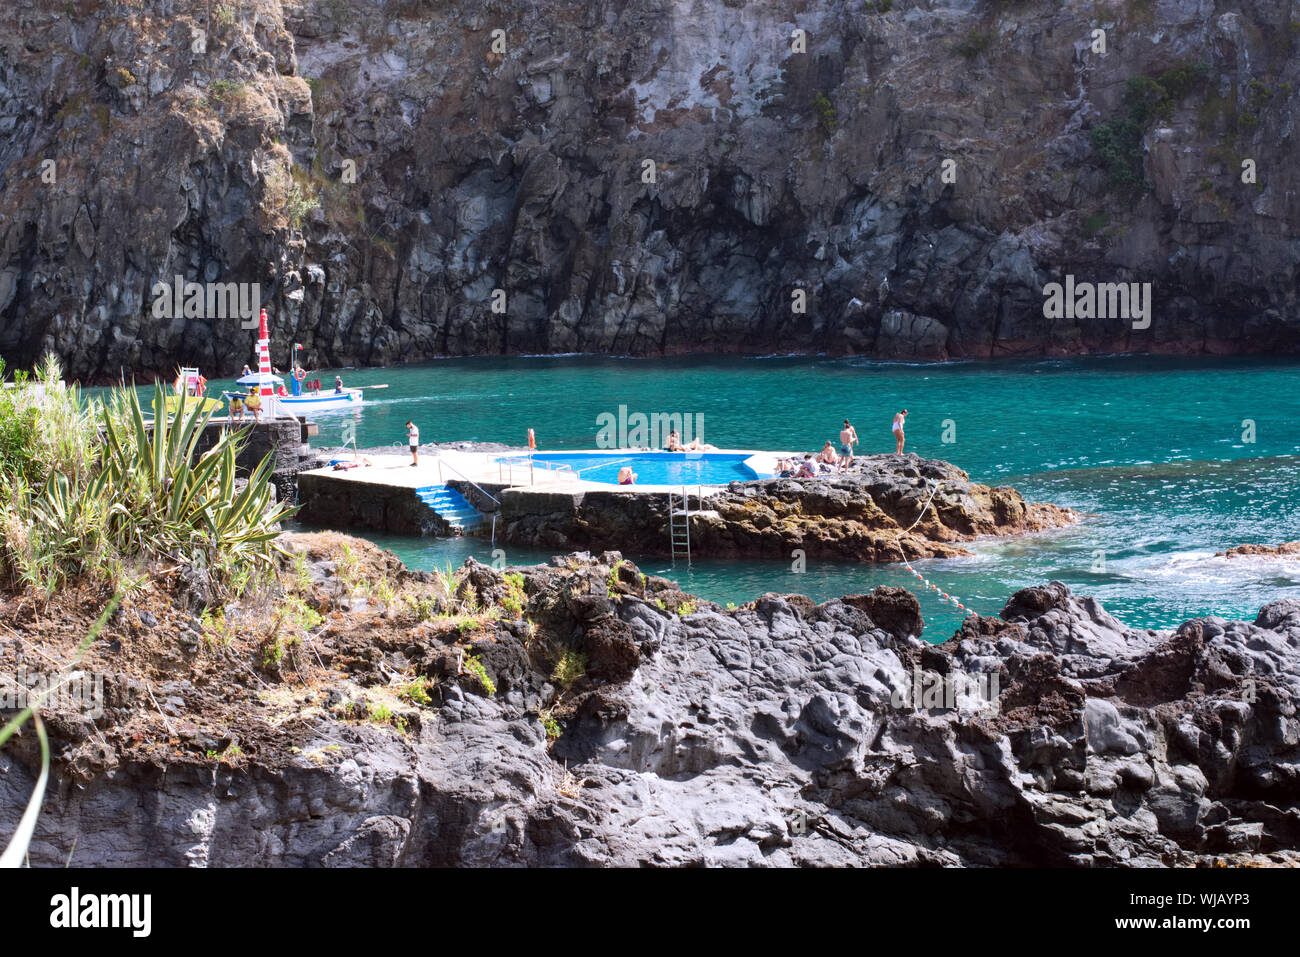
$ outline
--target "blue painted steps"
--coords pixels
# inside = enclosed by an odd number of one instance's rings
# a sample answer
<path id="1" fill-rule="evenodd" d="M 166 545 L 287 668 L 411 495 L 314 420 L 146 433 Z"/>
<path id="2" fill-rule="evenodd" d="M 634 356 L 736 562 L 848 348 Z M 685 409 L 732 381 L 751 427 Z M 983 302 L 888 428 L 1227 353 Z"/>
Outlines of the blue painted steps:
<path id="1" fill-rule="evenodd" d="M 432 509 L 451 526 L 462 533 L 467 533 L 475 530 L 484 524 L 485 517 L 476 509 L 457 491 L 447 486 L 429 486 L 416 489 L 416 493 L 423 502 Z"/>

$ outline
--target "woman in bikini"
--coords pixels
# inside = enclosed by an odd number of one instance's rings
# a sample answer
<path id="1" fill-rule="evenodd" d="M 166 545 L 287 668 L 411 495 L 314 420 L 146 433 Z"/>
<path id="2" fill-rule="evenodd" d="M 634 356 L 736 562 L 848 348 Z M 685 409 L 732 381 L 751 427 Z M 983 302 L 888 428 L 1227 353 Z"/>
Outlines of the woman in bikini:
<path id="1" fill-rule="evenodd" d="M 905 441 L 904 428 L 905 419 L 908 414 L 908 410 L 903 408 L 894 418 L 892 428 L 893 433 L 896 440 L 896 454 L 903 454 Z"/>

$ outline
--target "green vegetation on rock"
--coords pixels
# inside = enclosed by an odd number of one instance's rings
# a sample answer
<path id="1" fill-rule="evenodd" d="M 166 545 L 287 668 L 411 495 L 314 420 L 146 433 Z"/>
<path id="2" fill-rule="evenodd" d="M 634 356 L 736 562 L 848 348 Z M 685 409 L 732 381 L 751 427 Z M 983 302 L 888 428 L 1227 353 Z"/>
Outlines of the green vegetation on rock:
<path id="1" fill-rule="evenodd" d="M 1125 112 L 1093 127 L 1090 136 L 1090 142 L 1106 170 L 1108 182 L 1115 188 L 1130 192 L 1144 192 L 1151 188 L 1145 177 L 1143 158 L 1143 140 L 1152 123 L 1158 120 L 1168 120 L 1179 102 L 1193 92 L 1204 88 L 1209 72 L 1209 65 L 1202 63 L 1177 65 L 1154 75 L 1141 75 L 1128 78 L 1123 99 Z"/>
<path id="2" fill-rule="evenodd" d="M 103 402 L 84 399 L 76 388 L 62 385 L 60 363 L 48 355 L 34 378 L 20 376 L 0 396 L 0 582 L 14 588 L 30 587 L 48 595 L 64 584 L 83 580 L 115 586 L 123 581 L 129 568 L 158 559 L 190 569 L 214 597 L 240 594 L 251 585 L 274 577 L 273 546 L 277 523 L 293 509 L 272 503 L 271 460 L 268 455 L 253 471 L 242 489 L 236 486 L 236 459 L 246 440 L 244 432 L 224 431 L 208 451 L 198 455 L 198 444 L 212 413 L 184 407 L 175 415 L 148 422 L 134 388 L 116 388 Z M 164 407 L 164 389 L 155 386 L 155 409 Z"/>

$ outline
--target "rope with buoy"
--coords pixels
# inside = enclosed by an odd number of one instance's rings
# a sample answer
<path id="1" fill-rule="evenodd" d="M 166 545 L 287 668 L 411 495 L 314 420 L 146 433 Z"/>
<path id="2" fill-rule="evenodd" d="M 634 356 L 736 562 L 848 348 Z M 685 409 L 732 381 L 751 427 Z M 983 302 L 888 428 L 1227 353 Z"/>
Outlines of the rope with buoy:
<path id="1" fill-rule="evenodd" d="M 928 588 L 936 592 L 945 601 L 964 611 L 967 615 L 976 614 L 973 610 L 964 605 L 958 598 L 943 591 L 918 572 L 910 563 L 903 548 L 903 536 L 916 527 L 924 516 L 942 482 L 936 482 L 933 486 L 929 497 L 923 506 L 916 520 L 906 529 L 899 533 L 898 544 L 900 552 L 903 556 L 905 567 Z"/>

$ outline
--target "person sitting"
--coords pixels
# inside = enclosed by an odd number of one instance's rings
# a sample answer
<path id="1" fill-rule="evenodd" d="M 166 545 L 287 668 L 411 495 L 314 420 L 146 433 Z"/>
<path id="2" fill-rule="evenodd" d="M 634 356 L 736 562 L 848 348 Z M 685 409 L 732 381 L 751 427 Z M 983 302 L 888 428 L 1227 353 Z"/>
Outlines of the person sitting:
<path id="1" fill-rule="evenodd" d="M 630 466 L 623 466 L 618 473 L 618 485 L 634 485 L 637 480 L 637 475 Z"/>
<path id="2" fill-rule="evenodd" d="M 714 451 L 717 447 L 707 443 L 703 443 L 698 436 L 692 442 L 682 448 L 689 451 Z"/>
<path id="3" fill-rule="evenodd" d="M 703 451 L 716 450 L 715 446 L 703 442 L 697 437 L 688 444 L 684 445 L 681 442 L 678 433 L 676 429 L 672 429 L 668 436 L 665 447 L 667 451 L 679 452 L 682 451 Z"/>
<path id="4" fill-rule="evenodd" d="M 280 397 L 284 397 L 288 395 L 288 393 L 283 383 L 280 383 L 277 387 L 276 391 L 276 395 Z"/>
<path id="5" fill-rule="evenodd" d="M 248 364 L 244 364 L 240 373 L 240 377 L 246 376 L 251 374 L 251 370 Z"/>
<path id="6" fill-rule="evenodd" d="M 816 456 L 815 461 L 820 464 L 836 465 L 837 461 L 837 457 L 834 446 L 833 440 L 826 440 L 824 446 Z"/>
<path id="7" fill-rule="evenodd" d="M 798 478 L 808 478 L 815 477 L 816 471 L 811 454 L 805 454 L 796 476 Z"/>
<path id="8" fill-rule="evenodd" d="M 256 386 L 250 386 L 248 396 L 244 399 L 244 403 L 251 414 L 254 422 L 260 421 L 261 397 L 258 393 Z"/>
<path id="9" fill-rule="evenodd" d="M 243 398 L 240 395 L 236 394 L 231 396 L 229 403 L 229 416 L 232 421 L 237 422 L 242 422 L 245 409 Z"/>

